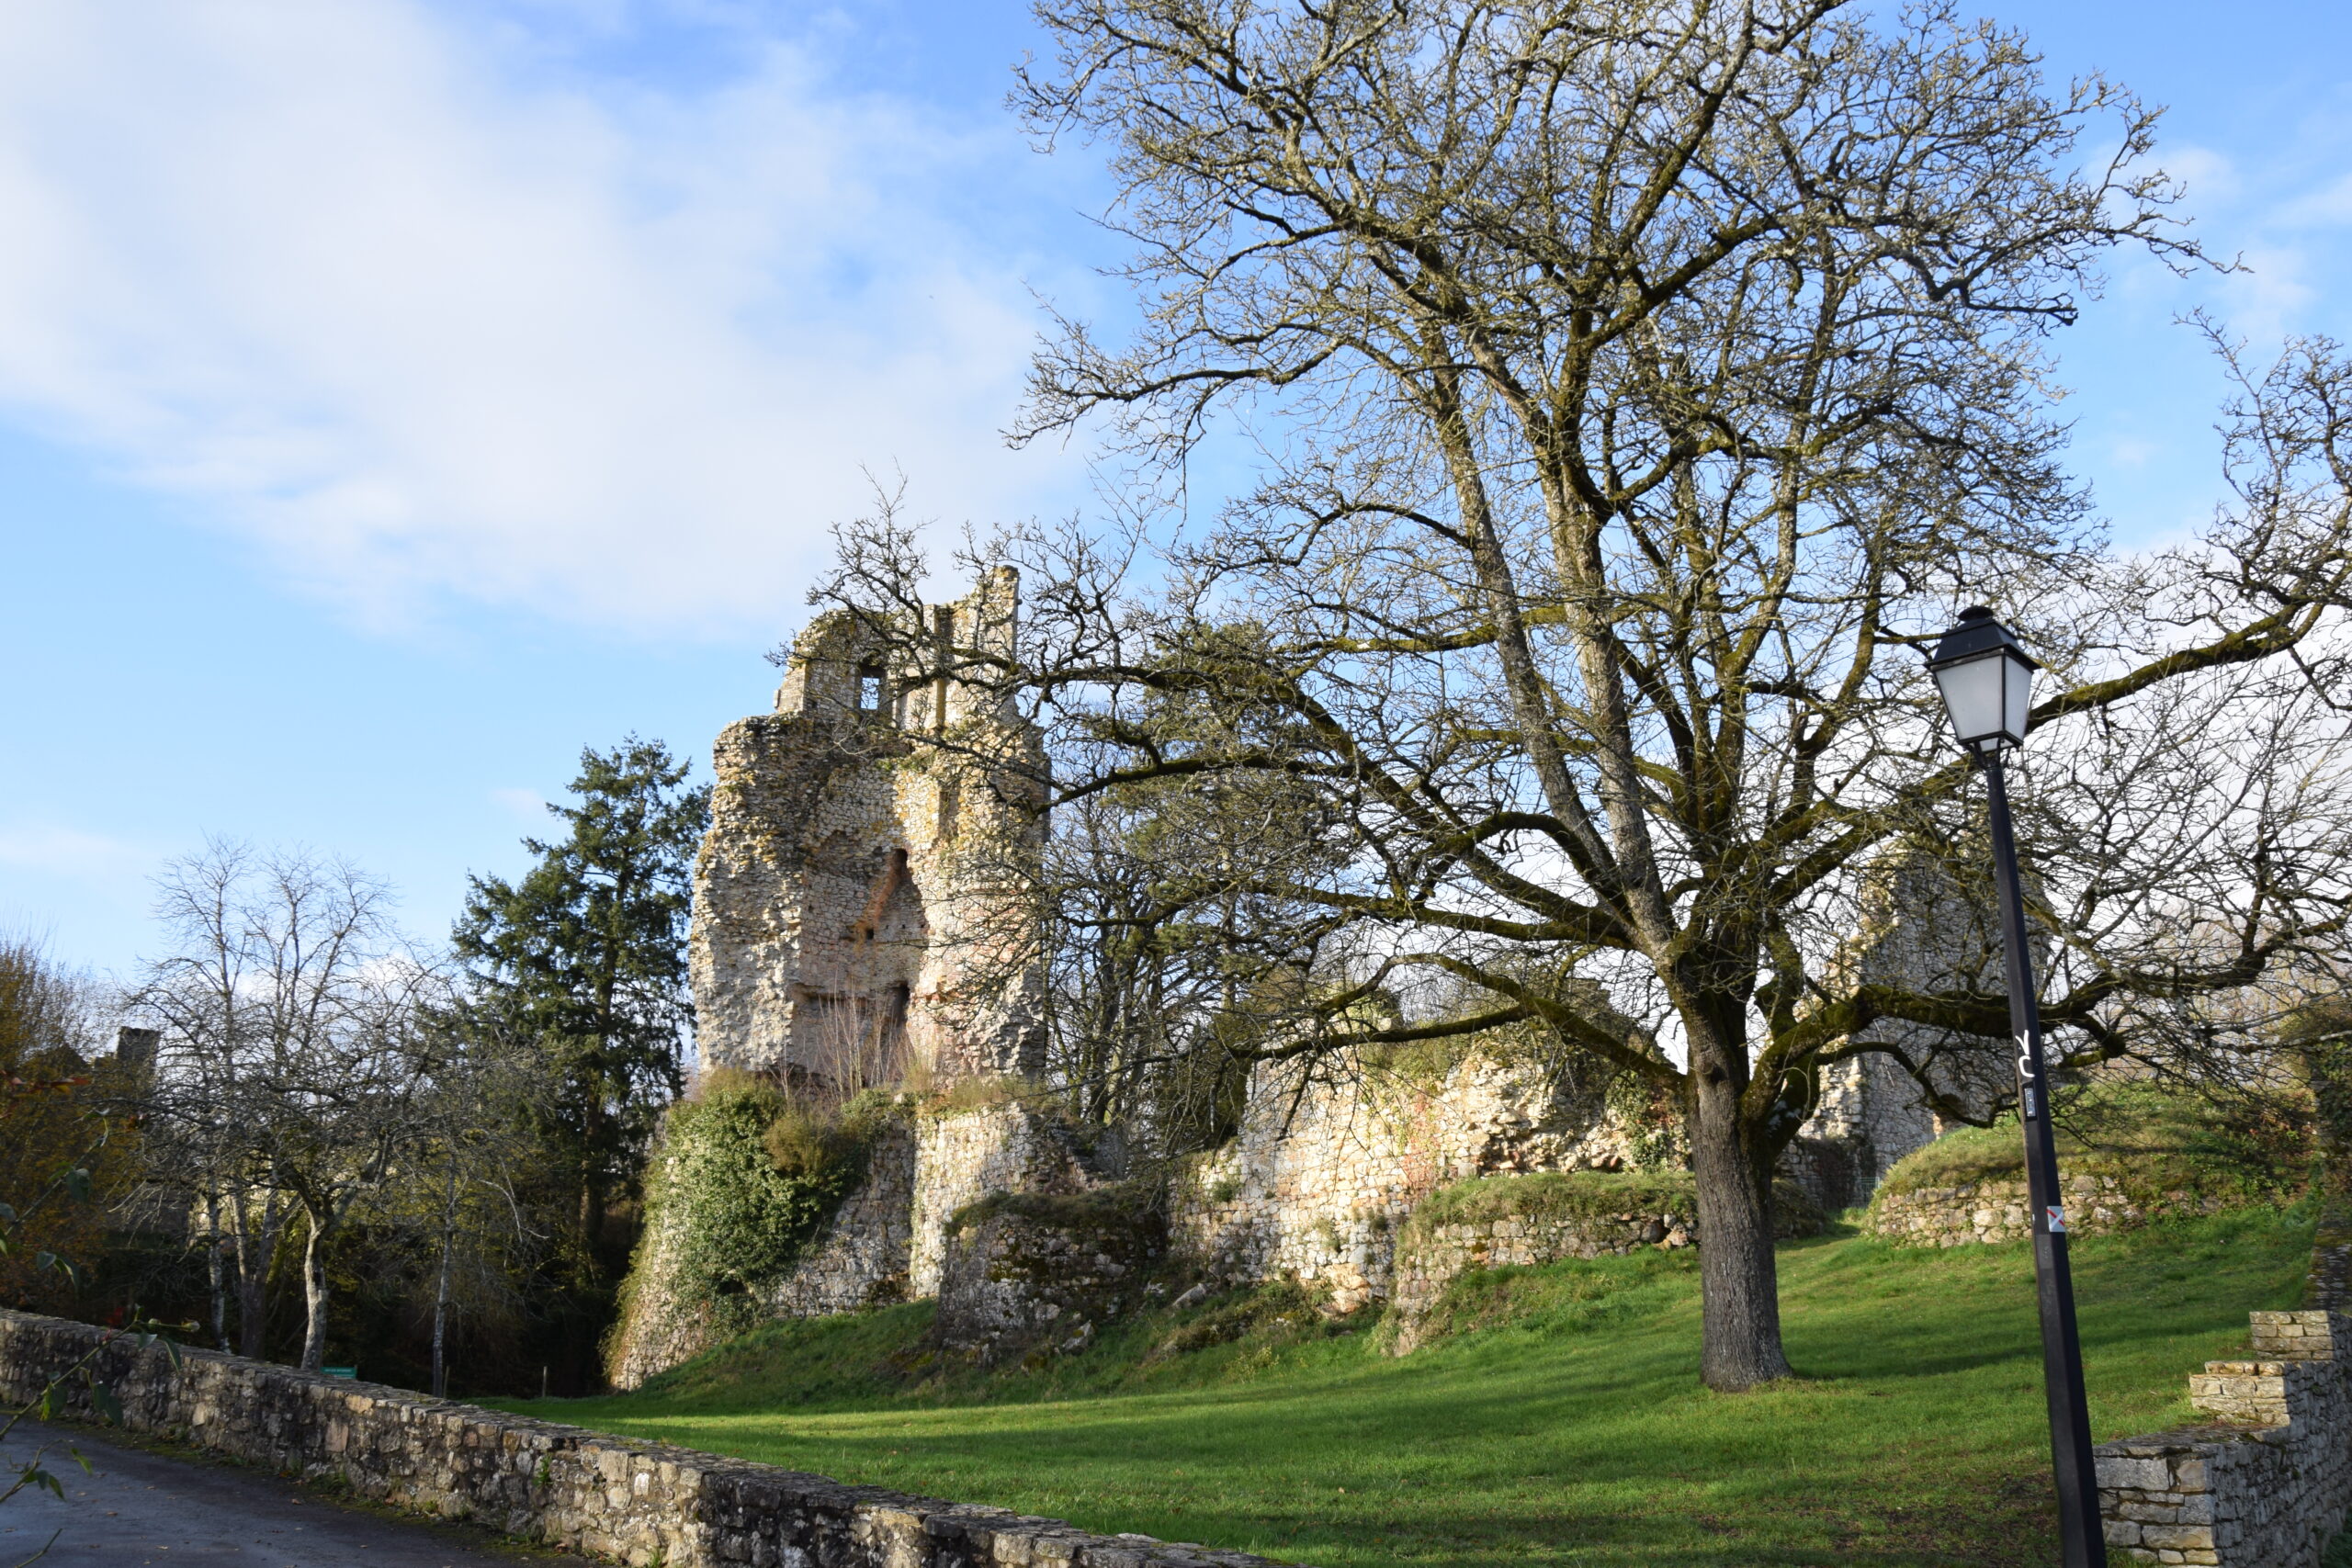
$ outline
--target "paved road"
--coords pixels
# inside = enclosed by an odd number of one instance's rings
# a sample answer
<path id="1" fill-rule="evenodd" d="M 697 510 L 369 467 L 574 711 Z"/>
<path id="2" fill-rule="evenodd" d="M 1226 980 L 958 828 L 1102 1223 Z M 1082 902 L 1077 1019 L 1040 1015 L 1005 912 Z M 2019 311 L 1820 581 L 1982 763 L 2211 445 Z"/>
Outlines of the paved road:
<path id="1" fill-rule="evenodd" d="M 0 1511 L 0 1568 L 13 1568 L 61 1530 L 40 1568 L 163 1568 L 184 1562 L 237 1568 L 590 1568 L 583 1558 L 505 1549 L 459 1527 L 395 1519 L 345 1506 L 255 1470 L 186 1460 L 109 1443 L 87 1428 L 42 1427 L 27 1421 L 0 1450 L 0 1487 L 29 1450 L 49 1444 L 48 1469 L 66 1485 L 62 1502 L 46 1490 L 21 1492 Z M 70 1439 L 96 1473 L 85 1473 L 62 1450 Z"/>

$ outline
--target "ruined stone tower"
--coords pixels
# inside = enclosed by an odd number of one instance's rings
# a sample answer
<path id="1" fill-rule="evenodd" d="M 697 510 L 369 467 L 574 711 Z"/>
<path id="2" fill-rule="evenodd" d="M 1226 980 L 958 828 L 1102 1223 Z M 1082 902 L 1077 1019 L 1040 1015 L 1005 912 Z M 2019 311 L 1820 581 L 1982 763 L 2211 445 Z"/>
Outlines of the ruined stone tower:
<path id="1" fill-rule="evenodd" d="M 712 826 L 698 856 L 690 957 L 704 1064 L 865 1088 L 916 1076 L 940 1081 L 978 1074 L 1034 1075 L 1041 1066 L 1037 974 L 1023 887 L 1043 840 L 1036 734 L 974 673 L 1011 650 L 1017 612 L 1018 573 L 1000 567 L 960 601 L 923 608 L 923 626 L 887 637 L 846 611 L 820 615 L 796 642 L 772 714 L 740 719 L 716 742 Z M 907 632 L 919 630 L 922 657 L 909 655 Z"/>
<path id="2" fill-rule="evenodd" d="M 1837 959 L 1841 979 L 1927 991 L 1964 987 L 1997 993 L 2002 989 L 1996 935 L 1980 905 L 1965 897 L 1939 856 L 1917 845 L 1891 852 L 1870 868 L 1857 926 Z M 1862 1202 L 1900 1158 L 1964 1123 L 1942 1114 L 1909 1072 L 1891 1055 L 1871 1052 L 1846 1057 L 1821 1070 L 1819 1102 L 1800 1134 L 1840 1147 L 1852 1165 L 1849 1201 Z M 1919 1068 L 1948 1103 L 1981 1119 L 2012 1083 L 2007 1044 L 1895 1020 L 1881 1020 L 1857 1038 L 1891 1045 Z M 2036 937 L 2036 963 L 2047 962 L 2046 941 Z"/>

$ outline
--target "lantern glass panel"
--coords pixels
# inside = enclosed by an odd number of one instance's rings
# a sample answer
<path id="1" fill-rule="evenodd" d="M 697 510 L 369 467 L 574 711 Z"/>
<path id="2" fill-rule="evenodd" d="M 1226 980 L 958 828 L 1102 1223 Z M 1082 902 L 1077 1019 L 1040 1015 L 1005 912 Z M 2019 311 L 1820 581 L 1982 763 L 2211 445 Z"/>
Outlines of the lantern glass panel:
<path id="1" fill-rule="evenodd" d="M 2001 661 L 2007 671 L 2004 733 L 2010 744 L 2022 744 L 2031 703 L 2030 694 L 2033 671 L 2024 659 L 2005 656 Z"/>
<path id="2" fill-rule="evenodd" d="M 1933 672 L 1961 745 L 1972 747 L 2001 736 L 2004 729 L 2004 708 L 2009 684 L 2005 669 L 2010 662 L 1997 649 L 1978 657 L 1939 667 Z"/>

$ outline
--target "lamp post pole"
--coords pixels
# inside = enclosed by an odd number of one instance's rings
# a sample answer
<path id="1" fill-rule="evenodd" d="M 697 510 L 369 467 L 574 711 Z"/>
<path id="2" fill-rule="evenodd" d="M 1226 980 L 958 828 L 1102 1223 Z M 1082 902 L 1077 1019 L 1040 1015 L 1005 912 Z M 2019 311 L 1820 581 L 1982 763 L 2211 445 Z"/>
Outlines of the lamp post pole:
<path id="1" fill-rule="evenodd" d="M 2067 1235 L 2052 1134 L 2041 1025 L 2002 751 L 2023 744 L 2030 723 L 2033 660 L 1989 608 L 1971 605 L 1937 644 L 1928 665 L 1949 713 L 1955 738 L 1986 776 L 1989 817 L 2029 1190 L 2047 1398 L 2064 1568 L 2105 1568 L 2103 1532 L 2067 1251 Z"/>
<path id="2" fill-rule="evenodd" d="M 2064 1568 L 2102 1568 L 2106 1562 L 2099 1501 L 2052 1129 L 2049 1116 L 2047 1081 L 2030 943 L 2001 753 L 1996 748 L 1974 754 L 1988 785 L 1989 815 L 2012 1033 L 2017 1048 L 2020 1115 L 2029 1186 L 2045 1383 Z"/>

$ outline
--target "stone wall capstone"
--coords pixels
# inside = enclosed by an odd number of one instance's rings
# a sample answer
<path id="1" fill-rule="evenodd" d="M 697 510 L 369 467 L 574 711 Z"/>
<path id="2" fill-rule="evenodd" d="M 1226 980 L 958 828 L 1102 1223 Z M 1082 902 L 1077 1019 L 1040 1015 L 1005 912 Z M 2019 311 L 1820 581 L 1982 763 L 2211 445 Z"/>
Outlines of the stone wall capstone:
<path id="1" fill-rule="evenodd" d="M 115 1390 L 130 1430 L 160 1435 L 288 1474 L 343 1480 L 358 1495 L 413 1511 L 473 1521 L 497 1530 L 639 1568 L 978 1568 L 988 1565 L 1068 1565 L 1071 1568 L 1266 1568 L 1264 1558 L 1132 1535 L 1107 1536 L 1001 1508 L 949 1503 L 705 1453 L 641 1442 L 205 1351 L 145 1348 L 91 1325 L 0 1310 L 0 1397 L 23 1404 L 95 1348 L 99 1377 Z M 88 1418 L 87 1397 L 75 1383 L 62 1399 L 67 1415 Z"/>

